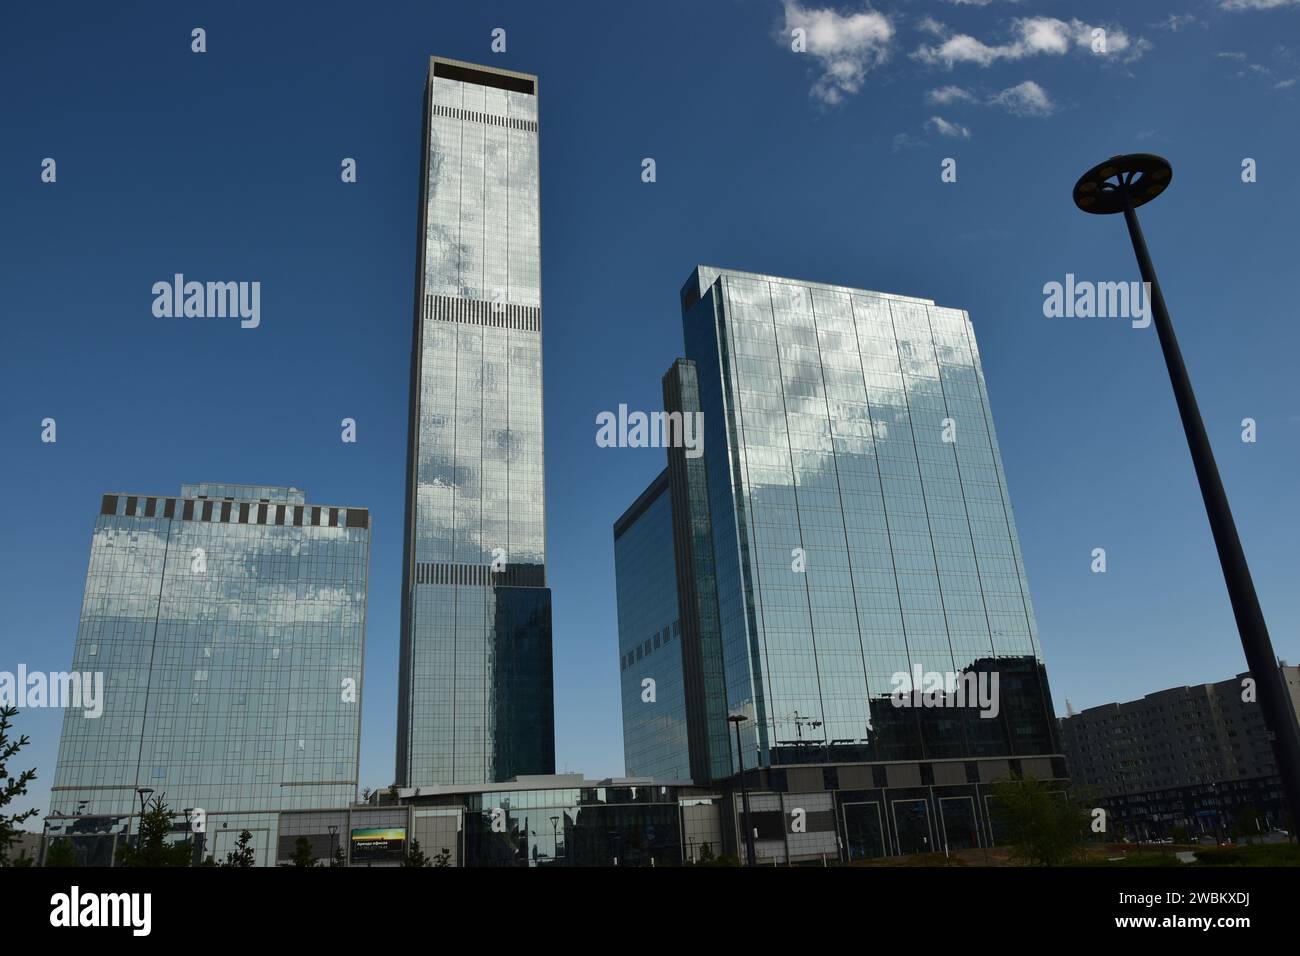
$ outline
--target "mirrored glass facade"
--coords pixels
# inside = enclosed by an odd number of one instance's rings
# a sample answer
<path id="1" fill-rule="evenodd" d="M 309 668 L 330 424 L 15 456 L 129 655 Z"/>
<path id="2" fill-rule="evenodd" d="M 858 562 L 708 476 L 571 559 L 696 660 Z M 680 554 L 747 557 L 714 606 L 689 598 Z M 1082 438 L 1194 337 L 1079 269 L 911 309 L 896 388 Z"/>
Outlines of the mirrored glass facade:
<path id="1" fill-rule="evenodd" d="M 477 783 L 554 770 L 550 593 L 546 586 L 542 415 L 538 139 L 536 77 L 433 57 L 426 89 L 420 239 L 412 360 L 396 780 L 411 785 Z"/>
<path id="2" fill-rule="evenodd" d="M 1055 753 L 1052 711 L 1024 569 L 973 330 L 967 314 L 926 300 L 700 266 L 682 291 L 686 354 L 697 366 L 706 466 L 728 705 L 752 717 L 744 728 L 745 766 L 840 760 L 903 760 Z M 894 675 L 917 670 L 948 675 L 999 674 L 999 713 L 991 719 L 973 707 L 893 707 Z"/>
<path id="3" fill-rule="evenodd" d="M 101 717 L 66 710 L 51 799 L 50 814 L 128 815 L 139 810 L 138 788 L 149 788 L 176 812 L 192 807 L 239 822 L 240 813 L 344 805 L 356 798 L 370 527 L 367 509 L 308 505 L 297 489 L 228 485 L 186 485 L 179 497 L 105 494 L 94 531 L 72 670 L 103 675 L 105 698 Z"/>
<path id="4" fill-rule="evenodd" d="M 660 780 L 690 780 L 688 726 L 683 681 L 683 659 L 673 547 L 672 508 L 666 471 L 662 472 L 615 525 L 614 538 L 625 771 L 629 776 L 650 777 Z"/>

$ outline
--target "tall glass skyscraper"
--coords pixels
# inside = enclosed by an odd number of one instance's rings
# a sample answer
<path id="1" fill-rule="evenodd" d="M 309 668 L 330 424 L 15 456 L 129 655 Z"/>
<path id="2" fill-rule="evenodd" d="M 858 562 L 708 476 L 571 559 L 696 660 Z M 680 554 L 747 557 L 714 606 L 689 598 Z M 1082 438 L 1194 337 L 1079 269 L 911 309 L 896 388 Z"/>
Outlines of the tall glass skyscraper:
<path id="1" fill-rule="evenodd" d="M 535 76 L 432 57 L 424 105 L 421 213 L 412 354 L 396 781 L 409 786 L 490 782 L 554 771 L 550 593 L 546 582 L 543 466 L 537 81 Z"/>
<path id="2" fill-rule="evenodd" d="M 704 416 L 703 479 L 672 487 L 678 585 L 690 580 L 698 599 L 679 615 L 682 630 L 695 632 L 706 679 L 687 686 L 685 712 L 697 714 L 691 748 L 726 731 L 717 698 L 749 719 L 741 726 L 745 767 L 1057 755 L 1053 715 L 1030 597 L 973 330 L 967 313 L 922 299 L 700 266 L 681 292 L 687 363 L 678 363 Z M 957 705 L 955 686 L 974 688 L 979 681 L 996 697 L 985 707 Z M 625 734 L 641 735 L 650 710 L 630 705 L 625 677 Z M 922 691 L 922 679 L 942 681 L 933 697 L 899 699 L 900 673 Z M 722 682 L 708 683 L 710 652 L 721 654 Z M 691 463 L 679 449 L 671 449 L 670 472 Z M 622 538 L 631 536 L 640 513 L 622 518 Z M 620 629 L 623 623 L 624 575 L 619 567 Z M 724 768 L 735 769 L 734 746 L 728 746 Z"/>
<path id="3" fill-rule="evenodd" d="M 101 717 L 66 711 L 51 798 L 50 816 L 94 816 L 101 831 L 123 830 L 139 806 L 137 790 L 149 789 L 176 813 L 201 807 L 208 817 L 208 852 L 222 857 L 244 825 L 254 831 L 259 862 L 273 860 L 274 811 L 347 805 L 356 798 L 369 549 L 370 520 L 367 509 L 310 505 L 296 488 L 192 483 L 176 497 L 105 494 L 95 526 L 72 670 L 104 675 L 105 700 Z M 55 821 L 51 833 L 77 833 L 76 820 Z M 120 825 L 103 823 L 105 817 L 120 817 Z"/>

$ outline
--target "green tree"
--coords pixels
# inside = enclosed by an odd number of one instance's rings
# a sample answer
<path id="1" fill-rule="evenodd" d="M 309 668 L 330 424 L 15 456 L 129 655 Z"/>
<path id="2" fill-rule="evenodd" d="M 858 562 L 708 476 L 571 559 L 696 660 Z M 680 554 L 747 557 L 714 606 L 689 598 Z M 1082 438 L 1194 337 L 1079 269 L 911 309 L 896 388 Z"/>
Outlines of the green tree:
<path id="1" fill-rule="evenodd" d="M 341 843 L 336 843 L 334 853 L 331 861 L 330 866 L 335 867 L 346 867 L 347 864 Z"/>
<path id="2" fill-rule="evenodd" d="M 172 842 L 167 839 L 172 832 L 173 814 L 160 796 L 153 799 L 140 819 L 139 834 L 135 846 L 123 845 L 118 849 L 120 865 L 130 867 L 185 867 L 191 865 L 193 847 L 188 841 Z"/>
<path id="3" fill-rule="evenodd" d="M 225 862 L 218 865 L 223 867 L 234 868 L 250 868 L 255 866 L 255 851 L 251 844 L 252 835 L 249 830 L 245 829 L 240 832 L 235 849 L 227 853 Z"/>
<path id="4" fill-rule="evenodd" d="M 49 843 L 45 852 L 44 866 L 48 868 L 63 868 L 74 867 L 76 863 L 74 848 L 70 840 L 66 838 L 56 838 Z"/>
<path id="5" fill-rule="evenodd" d="M 402 866 L 407 867 L 428 867 L 430 862 L 420 847 L 418 840 L 413 840 L 410 845 L 408 852 L 403 859 Z"/>
<path id="6" fill-rule="evenodd" d="M 446 868 L 450 866 L 450 858 L 451 856 L 449 848 L 443 847 L 433 858 L 432 866 L 440 868 Z"/>
<path id="7" fill-rule="evenodd" d="M 991 794 L 996 798 L 991 812 L 1005 839 L 1012 847 L 1014 856 L 1036 865 L 1053 866 L 1068 862 L 1081 853 L 1090 820 L 1087 810 L 1073 803 L 1066 794 L 1049 789 L 1048 783 L 1028 777 L 1021 779 L 1008 779 L 993 785 Z"/>
<path id="8" fill-rule="evenodd" d="M 0 707 L 0 808 L 6 807 L 16 798 L 26 795 L 28 783 L 36 779 L 35 769 L 22 771 L 16 778 L 7 773 L 7 763 L 19 753 L 30 742 L 26 734 L 14 740 L 10 738 L 11 720 L 18 715 L 17 707 Z M 0 812 L 0 865 L 6 864 L 10 847 L 22 823 L 39 812 L 38 808 L 32 808 L 21 813 L 10 815 Z"/>
<path id="9" fill-rule="evenodd" d="M 299 836 L 295 842 L 294 854 L 291 859 L 291 866 L 297 868 L 310 868 L 318 866 L 309 839 L 305 836 Z"/>

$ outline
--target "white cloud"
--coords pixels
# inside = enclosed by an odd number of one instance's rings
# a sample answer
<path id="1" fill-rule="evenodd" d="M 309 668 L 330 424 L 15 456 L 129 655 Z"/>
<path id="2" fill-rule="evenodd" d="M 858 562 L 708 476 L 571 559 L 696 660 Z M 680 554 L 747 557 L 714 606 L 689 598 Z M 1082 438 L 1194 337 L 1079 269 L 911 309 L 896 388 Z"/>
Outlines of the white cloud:
<path id="1" fill-rule="evenodd" d="M 947 26 L 930 15 L 925 15 L 917 22 L 917 28 L 921 31 L 937 37 L 943 37 L 949 32 Z"/>
<path id="2" fill-rule="evenodd" d="M 927 102 L 938 105 L 947 105 L 958 102 L 973 102 L 977 99 L 972 93 L 958 86 L 949 85 L 939 88 L 930 90 L 926 95 Z"/>
<path id="3" fill-rule="evenodd" d="M 1006 89 L 990 98 L 990 103 L 1002 107 L 1014 115 L 1040 117 L 1051 115 L 1055 110 L 1055 105 L 1045 90 L 1038 83 L 1028 80 Z"/>
<path id="4" fill-rule="evenodd" d="M 927 144 L 923 141 L 915 139 L 905 132 L 900 132 L 893 137 L 892 146 L 894 152 L 926 146 Z"/>
<path id="5" fill-rule="evenodd" d="M 1220 0 L 1220 8 L 1231 11 L 1275 9 L 1290 6 L 1300 5 L 1300 0 Z"/>
<path id="6" fill-rule="evenodd" d="M 806 54 L 815 59 L 821 72 L 810 91 L 813 98 L 828 106 L 839 105 L 845 97 L 859 92 L 867 72 L 888 60 L 895 32 L 893 25 L 887 16 L 868 9 L 846 16 L 831 8 L 815 9 L 803 7 L 795 0 L 784 0 L 785 31 L 781 38 L 783 43 L 788 43 L 793 29 L 803 29 L 807 40 Z"/>
<path id="7" fill-rule="evenodd" d="M 956 138 L 969 139 L 971 135 L 969 128 L 946 120 L 937 115 L 931 117 L 924 125 L 925 129 L 943 136 Z"/>
<path id="8" fill-rule="evenodd" d="M 1099 56 L 1129 61 L 1140 57 L 1151 45 L 1142 38 L 1133 39 L 1120 27 L 1095 26 L 1076 19 L 1065 21 L 1050 17 L 1029 17 L 1014 19 L 1011 41 L 993 46 L 967 34 L 953 34 L 936 46 L 922 45 L 911 55 L 924 63 L 951 68 L 958 63 L 972 63 L 986 67 L 1000 60 L 1018 60 L 1037 55 L 1063 55 L 1073 50 L 1084 50 Z M 1095 47 L 1099 40 L 1105 41 L 1101 49 Z"/>
<path id="9" fill-rule="evenodd" d="M 1151 25 L 1161 29 L 1166 29 L 1172 32 L 1177 32 L 1187 26 L 1198 22 L 1198 18 L 1195 15 L 1189 14 L 1184 15 L 1169 13 L 1165 20 Z"/>
<path id="10" fill-rule="evenodd" d="M 1295 74 L 1297 70 L 1296 58 L 1285 45 L 1278 44 L 1271 53 L 1272 66 L 1252 61 L 1244 52 L 1224 51 L 1215 54 L 1215 58 L 1238 66 L 1231 75 L 1234 79 L 1264 81 L 1269 83 L 1273 90 L 1290 90 L 1298 83 Z"/>
<path id="11" fill-rule="evenodd" d="M 1056 112 L 1057 106 L 1043 87 L 1032 80 L 1027 80 L 993 94 L 977 94 L 963 87 L 950 85 L 929 90 L 926 95 L 926 102 L 932 105 L 949 106 L 956 104 L 968 104 L 999 107 L 1014 115 L 1026 117 L 1046 117 Z"/>

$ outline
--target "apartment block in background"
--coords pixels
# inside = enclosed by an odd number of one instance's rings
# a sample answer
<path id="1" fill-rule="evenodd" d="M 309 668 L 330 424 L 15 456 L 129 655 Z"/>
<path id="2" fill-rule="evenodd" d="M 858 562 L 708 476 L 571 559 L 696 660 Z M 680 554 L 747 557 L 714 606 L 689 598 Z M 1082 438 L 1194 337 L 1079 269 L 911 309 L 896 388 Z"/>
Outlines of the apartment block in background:
<path id="1" fill-rule="evenodd" d="M 1194 834 L 1230 836 L 1235 829 L 1246 835 L 1261 836 L 1271 827 L 1287 828 L 1283 795 L 1272 743 L 1250 684 L 1252 675 L 1246 673 L 1216 683 L 1165 689 L 1133 701 L 1098 705 L 1060 720 L 1061 739 L 1073 781 L 1135 839 L 1166 838 L 1178 827 Z M 1272 678 L 1283 682 L 1294 715 L 1300 711 L 1300 667 L 1283 664 Z"/>

